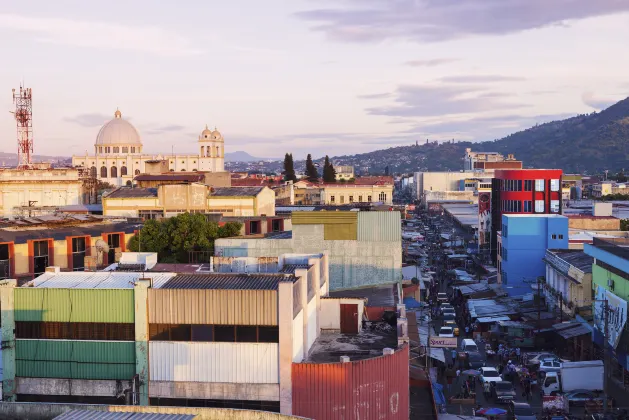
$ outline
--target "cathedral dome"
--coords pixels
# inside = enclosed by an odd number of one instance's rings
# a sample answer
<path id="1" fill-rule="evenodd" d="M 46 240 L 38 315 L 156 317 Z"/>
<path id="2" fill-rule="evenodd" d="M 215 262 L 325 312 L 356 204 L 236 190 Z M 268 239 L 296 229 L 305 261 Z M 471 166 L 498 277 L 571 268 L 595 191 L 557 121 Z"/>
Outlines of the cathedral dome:
<path id="1" fill-rule="evenodd" d="M 215 129 L 211 134 L 213 140 L 222 141 L 223 141 L 223 137 L 221 133 L 217 130 Z"/>
<path id="2" fill-rule="evenodd" d="M 97 136 L 96 145 L 133 145 L 131 146 L 141 145 L 140 135 L 134 126 L 130 123 L 122 118 L 121 112 L 117 110 L 114 115 L 114 119 L 111 120 L 103 125 Z"/>
<path id="3" fill-rule="evenodd" d="M 200 139 L 205 140 L 211 140 L 212 138 L 212 132 L 208 127 L 207 125 L 206 125 L 200 136 Z"/>

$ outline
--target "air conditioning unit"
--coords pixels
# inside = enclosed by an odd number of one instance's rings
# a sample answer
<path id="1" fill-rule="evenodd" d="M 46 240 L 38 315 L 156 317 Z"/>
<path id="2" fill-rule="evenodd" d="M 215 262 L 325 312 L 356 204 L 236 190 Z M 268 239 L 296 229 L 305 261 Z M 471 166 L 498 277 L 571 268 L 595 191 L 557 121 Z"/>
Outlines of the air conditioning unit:
<path id="1" fill-rule="evenodd" d="M 609 289 L 613 291 L 614 289 L 614 280 L 610 278 L 609 280 L 608 278 L 608 285 Z"/>

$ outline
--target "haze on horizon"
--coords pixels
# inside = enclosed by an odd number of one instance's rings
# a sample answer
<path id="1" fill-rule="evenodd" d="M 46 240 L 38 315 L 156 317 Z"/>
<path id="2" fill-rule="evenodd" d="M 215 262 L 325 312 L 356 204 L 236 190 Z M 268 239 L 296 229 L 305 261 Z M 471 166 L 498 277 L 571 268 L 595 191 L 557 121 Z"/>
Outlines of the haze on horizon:
<path id="1" fill-rule="evenodd" d="M 281 157 L 287 151 L 302 159 L 309 152 L 314 156 L 352 154 L 426 140 L 492 140 L 535 124 L 601 109 L 629 95 L 629 59 L 624 52 L 629 33 L 629 2 L 610 0 L 469 0 L 465 2 L 442 0 L 289 0 L 213 2 L 196 0 L 128 1 L 31 0 L 3 4 L 0 14 L 0 48 L 4 56 L 0 76 L 0 152 L 15 152 L 15 123 L 9 111 L 13 109 L 11 91 L 22 82 L 33 90 L 35 154 L 64 155 L 91 153 L 98 129 L 119 108 L 140 132 L 146 153 L 195 152 L 197 136 L 206 124 L 219 129 L 225 137 L 227 152 L 242 150 L 259 157 Z"/>

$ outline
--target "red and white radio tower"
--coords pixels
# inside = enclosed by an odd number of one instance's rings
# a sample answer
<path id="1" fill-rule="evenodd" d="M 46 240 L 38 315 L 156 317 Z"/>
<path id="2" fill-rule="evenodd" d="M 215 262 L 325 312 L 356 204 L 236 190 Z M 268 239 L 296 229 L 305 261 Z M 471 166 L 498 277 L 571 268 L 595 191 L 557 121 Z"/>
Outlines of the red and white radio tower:
<path id="1" fill-rule="evenodd" d="M 15 110 L 14 114 L 17 124 L 18 158 L 18 168 L 24 169 L 31 166 L 31 158 L 33 151 L 32 111 L 32 90 L 29 88 L 24 88 L 21 86 L 18 94 L 13 88 L 13 101 L 15 105 Z"/>

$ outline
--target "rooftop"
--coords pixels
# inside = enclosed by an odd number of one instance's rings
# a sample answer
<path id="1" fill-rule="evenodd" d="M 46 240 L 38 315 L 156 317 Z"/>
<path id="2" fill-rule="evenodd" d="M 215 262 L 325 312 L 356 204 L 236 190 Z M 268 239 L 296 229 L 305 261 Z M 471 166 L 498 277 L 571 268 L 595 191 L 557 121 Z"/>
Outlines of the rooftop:
<path id="1" fill-rule="evenodd" d="M 194 414 L 167 414 L 157 413 L 135 412 L 114 412 L 90 410 L 70 410 L 61 415 L 54 418 L 56 420 L 190 420 L 198 417 Z"/>
<path id="2" fill-rule="evenodd" d="M 398 298 L 397 293 L 397 284 L 385 284 L 381 285 L 370 286 L 345 290 L 337 290 L 328 292 L 331 298 L 366 298 L 367 302 L 364 306 L 371 307 L 395 307 Z"/>
<path id="3" fill-rule="evenodd" d="M 187 173 L 175 172 L 170 173 L 156 174 L 142 174 L 138 175 L 133 179 L 136 181 L 168 181 L 191 182 L 199 182 L 204 180 L 204 175 L 200 173 L 196 172 Z"/>
<path id="4" fill-rule="evenodd" d="M 120 187 L 106 194 L 103 198 L 152 198 L 157 197 L 157 188 L 148 188 L 126 187 Z"/>
<path id="5" fill-rule="evenodd" d="M 0 223 L 0 236 L 2 242 L 26 243 L 29 240 L 43 239 L 64 240 L 69 236 L 84 236 L 101 237 L 102 233 L 115 232 L 120 232 L 131 233 L 141 227 L 141 223 L 127 221 L 107 220 L 99 216 L 87 215 L 68 215 L 68 221 L 64 223 L 59 223 L 43 221 L 35 222 L 45 217 L 22 219 L 5 223 Z"/>
<path id="6" fill-rule="evenodd" d="M 293 275 L 285 274 L 241 273 L 207 273 L 203 274 L 177 274 L 160 287 L 163 289 L 219 289 L 242 290 L 277 290 L 279 283 L 286 281 L 294 282 L 297 278 Z"/>
<path id="7" fill-rule="evenodd" d="M 366 325 L 359 334 L 352 334 L 330 333 L 322 332 L 313 344 L 307 358 L 303 362 L 325 363 L 338 362 L 341 356 L 349 356 L 351 361 L 361 360 L 375 357 L 382 356 L 384 348 L 397 349 L 397 333 L 396 328 L 384 322 L 379 322 L 375 323 L 367 322 Z"/>
<path id="8" fill-rule="evenodd" d="M 252 196 L 256 196 L 266 187 L 222 187 L 218 188 L 214 188 L 210 196 L 222 197 L 241 196 L 245 197 Z"/>
<path id="9" fill-rule="evenodd" d="M 22 286 L 23 287 L 54 288 L 102 289 L 132 289 L 135 283 L 141 278 L 152 278 L 154 288 L 159 288 L 175 275 L 174 273 L 126 272 L 118 272 L 114 271 L 102 272 L 80 272 L 69 272 L 51 273 L 47 272 Z"/>
<path id="10" fill-rule="evenodd" d="M 295 273 L 295 270 L 300 269 L 309 269 L 311 266 L 308 264 L 285 264 L 279 271 L 280 273 L 293 274 Z"/>
<path id="11" fill-rule="evenodd" d="M 582 250 L 560 250 L 547 250 L 562 260 L 577 268 L 585 273 L 592 273 L 592 265 L 594 261 L 594 258 L 588 255 Z"/>

